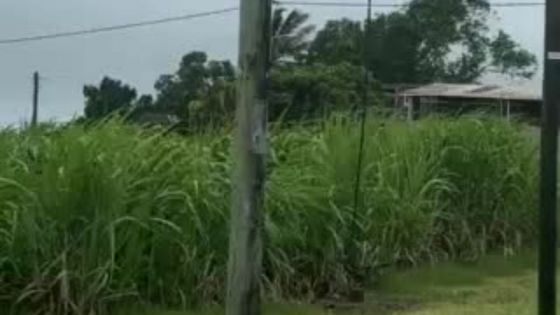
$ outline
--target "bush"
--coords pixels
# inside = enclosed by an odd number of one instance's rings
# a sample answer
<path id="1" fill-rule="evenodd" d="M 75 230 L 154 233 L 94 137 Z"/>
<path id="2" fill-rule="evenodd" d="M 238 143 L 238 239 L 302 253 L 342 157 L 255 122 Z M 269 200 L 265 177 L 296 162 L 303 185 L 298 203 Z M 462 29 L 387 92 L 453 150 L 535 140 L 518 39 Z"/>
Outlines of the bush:
<path id="1" fill-rule="evenodd" d="M 0 299 L 15 311 L 32 310 L 40 313 L 63 314 L 107 313 L 115 305 L 141 302 L 178 307 L 190 307 L 201 303 L 220 302 L 223 296 L 226 276 L 230 190 L 230 138 L 218 133 L 184 137 L 134 127 L 111 121 L 93 127 L 73 126 L 63 129 L 50 128 L 0 131 Z M 382 266 L 450 258 L 471 259 L 491 249 L 513 250 L 524 244 L 530 244 L 535 237 L 536 165 L 535 146 L 521 127 L 500 121 L 462 120 L 427 120 L 411 124 L 392 120 L 368 122 L 362 186 L 358 209 L 353 208 L 359 128 L 354 122 L 344 119 L 333 119 L 313 128 L 295 127 L 273 133 L 266 201 L 265 290 L 272 297 L 309 298 L 361 284 Z"/>

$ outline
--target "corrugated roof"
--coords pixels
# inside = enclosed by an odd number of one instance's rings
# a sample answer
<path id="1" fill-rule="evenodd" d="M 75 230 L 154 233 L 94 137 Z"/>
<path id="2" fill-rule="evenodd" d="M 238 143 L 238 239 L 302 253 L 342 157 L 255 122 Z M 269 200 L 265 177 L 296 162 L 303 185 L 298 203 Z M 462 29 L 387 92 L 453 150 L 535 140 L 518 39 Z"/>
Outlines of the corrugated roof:
<path id="1" fill-rule="evenodd" d="M 401 94 L 405 96 L 443 97 L 463 98 L 482 99 L 496 99 L 513 100 L 534 101 L 538 101 L 542 100 L 542 94 L 540 90 L 526 87 L 506 87 L 494 85 L 466 84 L 449 84 L 435 83 L 411 89 L 402 92 Z"/>

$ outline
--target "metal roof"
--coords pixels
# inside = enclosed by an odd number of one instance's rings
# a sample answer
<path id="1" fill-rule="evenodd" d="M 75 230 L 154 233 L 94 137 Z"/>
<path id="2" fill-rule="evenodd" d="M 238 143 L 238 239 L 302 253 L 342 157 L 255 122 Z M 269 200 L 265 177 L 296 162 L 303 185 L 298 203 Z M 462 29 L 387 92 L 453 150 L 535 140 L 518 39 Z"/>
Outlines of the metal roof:
<path id="1" fill-rule="evenodd" d="M 510 100 L 533 101 L 542 101 L 542 94 L 540 90 L 526 87 L 506 87 L 495 85 L 465 84 L 451 84 L 435 83 L 403 91 L 400 95 L 407 96 L 436 97 L 463 98 L 476 99 L 497 99 Z"/>

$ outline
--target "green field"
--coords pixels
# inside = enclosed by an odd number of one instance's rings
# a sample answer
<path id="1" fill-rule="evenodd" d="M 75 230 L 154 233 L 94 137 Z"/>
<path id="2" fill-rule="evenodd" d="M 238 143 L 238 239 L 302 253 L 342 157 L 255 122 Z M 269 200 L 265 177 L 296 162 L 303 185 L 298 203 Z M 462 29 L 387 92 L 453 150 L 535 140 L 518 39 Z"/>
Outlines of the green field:
<path id="1" fill-rule="evenodd" d="M 157 305 L 165 309 L 189 309 L 223 302 L 226 273 L 232 160 L 228 133 L 218 131 L 186 136 L 129 126 L 115 120 L 94 126 L 41 127 L 37 129 L 0 131 L 0 302 L 15 313 L 24 312 L 59 314 L 106 314 L 128 305 Z M 428 262 L 471 261 L 491 251 L 512 253 L 524 246 L 531 246 L 535 238 L 537 175 L 536 145 L 523 126 L 492 119 L 427 119 L 413 124 L 396 120 L 370 120 L 367 124 L 365 162 L 362 172 L 362 191 L 358 210 L 354 210 L 354 189 L 359 133 L 358 125 L 349 119 L 333 118 L 311 126 L 272 127 L 265 215 L 266 244 L 264 258 L 263 289 L 268 301 L 307 301 L 341 295 L 362 285 L 373 286 L 387 267 L 406 268 Z"/>

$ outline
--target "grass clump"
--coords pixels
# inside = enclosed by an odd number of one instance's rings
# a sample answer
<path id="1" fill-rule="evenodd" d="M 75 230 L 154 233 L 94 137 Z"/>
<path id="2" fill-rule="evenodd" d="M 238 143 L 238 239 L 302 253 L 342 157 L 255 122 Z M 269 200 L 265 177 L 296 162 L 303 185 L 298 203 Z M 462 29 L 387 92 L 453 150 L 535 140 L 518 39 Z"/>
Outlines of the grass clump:
<path id="1" fill-rule="evenodd" d="M 226 277 L 231 158 L 229 136 L 217 133 L 185 137 L 125 125 L 112 121 L 93 127 L 74 126 L 63 129 L 3 130 L 0 134 L 0 302 L 5 304 L 14 312 L 29 310 L 54 314 L 103 314 L 123 304 L 144 303 L 183 308 L 222 301 Z M 490 249 L 499 249 L 509 252 L 534 238 L 536 177 L 535 148 L 520 126 L 496 120 L 427 120 L 412 124 L 392 120 L 368 122 L 362 192 L 357 211 L 353 206 L 359 128 L 353 122 L 343 119 L 332 119 L 314 127 L 295 127 L 274 132 L 269 162 L 265 222 L 266 234 L 264 287 L 268 295 L 274 298 L 310 298 L 323 296 L 362 284 L 385 265 L 413 264 L 422 261 L 454 258 L 473 259 Z"/>

